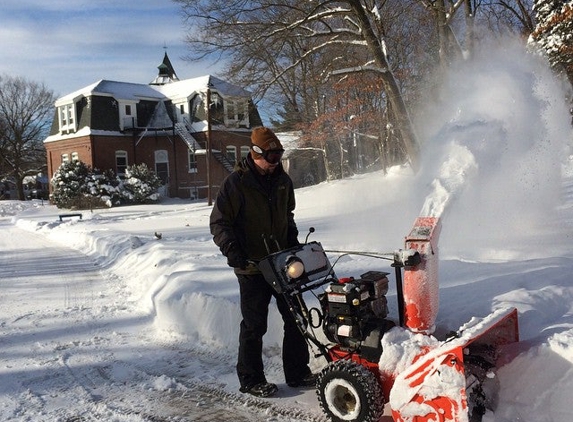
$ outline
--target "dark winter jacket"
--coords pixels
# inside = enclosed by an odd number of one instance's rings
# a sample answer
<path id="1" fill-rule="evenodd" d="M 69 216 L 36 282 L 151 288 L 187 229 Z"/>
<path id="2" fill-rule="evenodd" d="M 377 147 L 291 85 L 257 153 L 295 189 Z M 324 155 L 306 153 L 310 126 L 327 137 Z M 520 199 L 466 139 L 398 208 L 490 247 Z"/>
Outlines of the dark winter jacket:
<path id="1" fill-rule="evenodd" d="M 224 255 L 228 258 L 234 249 L 250 260 L 258 260 L 269 254 L 268 248 L 273 252 L 298 244 L 298 232 L 294 219 L 295 200 L 293 182 L 280 164 L 271 175 L 261 175 L 256 169 L 253 159 L 248 155 L 236 167 L 233 173 L 225 179 L 216 198 L 210 218 L 210 229 L 214 241 Z M 245 273 L 241 269 L 235 268 L 236 273 Z"/>

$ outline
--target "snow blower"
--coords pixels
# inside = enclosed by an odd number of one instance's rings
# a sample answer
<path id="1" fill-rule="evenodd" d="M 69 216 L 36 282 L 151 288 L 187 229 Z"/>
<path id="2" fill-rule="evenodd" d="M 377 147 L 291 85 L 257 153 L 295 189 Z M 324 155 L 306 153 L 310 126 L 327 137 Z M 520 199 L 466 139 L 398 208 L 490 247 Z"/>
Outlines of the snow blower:
<path id="1" fill-rule="evenodd" d="M 475 319 L 441 341 L 432 336 L 438 309 L 438 239 L 440 231 L 440 219 L 436 217 L 419 217 L 405 241 L 405 247 L 388 254 L 365 252 L 324 250 L 320 243 L 312 241 L 284 250 L 270 254 L 258 263 L 264 277 L 277 293 L 284 297 L 309 345 L 314 346 L 327 362 L 317 381 L 318 401 L 325 414 L 334 422 L 375 422 L 381 419 L 388 403 L 394 422 L 479 422 L 489 409 L 495 409 L 497 380 L 495 373 L 505 345 L 518 341 L 517 309 L 500 310 L 482 319 Z M 368 271 L 358 277 L 338 278 L 326 253 L 365 255 L 390 260 L 395 274 L 398 318 L 390 319 L 386 295 L 389 290 L 388 272 Z M 318 306 L 309 309 L 303 297 L 304 292 L 312 292 L 317 299 Z"/>

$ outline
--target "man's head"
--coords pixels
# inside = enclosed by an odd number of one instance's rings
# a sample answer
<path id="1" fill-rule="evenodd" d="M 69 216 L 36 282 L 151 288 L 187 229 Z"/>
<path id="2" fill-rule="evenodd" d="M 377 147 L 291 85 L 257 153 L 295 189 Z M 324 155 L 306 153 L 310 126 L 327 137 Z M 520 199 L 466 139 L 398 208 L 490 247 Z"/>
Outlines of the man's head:
<path id="1" fill-rule="evenodd" d="M 272 130 L 265 127 L 258 127 L 253 130 L 251 136 L 251 155 L 256 164 L 265 171 L 271 171 L 278 166 L 281 160 L 284 150 L 281 143 Z"/>

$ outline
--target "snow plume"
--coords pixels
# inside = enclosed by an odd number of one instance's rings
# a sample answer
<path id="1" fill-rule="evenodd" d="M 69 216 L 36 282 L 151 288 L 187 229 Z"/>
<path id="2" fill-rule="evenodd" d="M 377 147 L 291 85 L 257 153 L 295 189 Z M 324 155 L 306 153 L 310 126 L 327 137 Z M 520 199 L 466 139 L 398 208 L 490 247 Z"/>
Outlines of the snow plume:
<path id="1" fill-rule="evenodd" d="M 458 192 L 462 190 L 468 178 L 475 174 L 477 169 L 477 164 L 474 156 L 467 147 L 460 145 L 454 141 L 447 146 L 445 154 L 445 160 L 439 169 L 438 175 L 432 182 L 432 191 L 426 198 L 420 214 L 422 216 L 441 217 L 449 203 Z"/>
<path id="2" fill-rule="evenodd" d="M 559 202 L 561 185 L 561 165 L 566 154 L 565 143 L 571 139 L 570 117 L 565 100 L 565 90 L 543 61 L 526 52 L 524 47 L 516 42 L 508 42 L 502 46 L 489 46 L 472 59 L 459 64 L 445 78 L 437 100 L 433 102 L 419 126 L 423 129 L 423 161 L 418 183 L 425 191 L 418 196 L 425 199 L 420 215 L 447 217 L 443 239 L 453 245 L 458 237 L 462 243 L 471 237 L 473 249 L 483 228 L 488 227 L 487 244 L 491 245 L 492 235 L 503 241 L 546 223 Z"/>

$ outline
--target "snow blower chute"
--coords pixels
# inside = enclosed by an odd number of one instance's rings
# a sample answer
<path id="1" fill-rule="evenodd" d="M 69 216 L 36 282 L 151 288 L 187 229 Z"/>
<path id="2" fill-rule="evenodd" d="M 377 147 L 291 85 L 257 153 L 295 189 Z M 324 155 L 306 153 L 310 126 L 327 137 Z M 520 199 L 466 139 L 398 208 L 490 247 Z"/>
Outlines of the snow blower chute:
<path id="1" fill-rule="evenodd" d="M 319 242 L 310 242 L 271 254 L 257 263 L 268 283 L 285 298 L 306 339 L 328 362 L 318 377 L 317 394 L 321 408 L 332 421 L 377 422 L 383 417 L 385 404 L 389 404 L 393 420 L 397 422 L 479 422 L 488 409 L 494 409 L 496 401 L 496 369 L 504 345 L 518 341 L 517 311 L 513 309 L 500 310 L 482 319 L 475 319 L 440 341 L 432 335 L 438 311 L 438 239 L 440 231 L 440 219 L 436 217 L 418 217 L 405 241 L 405 247 L 389 254 L 349 251 L 325 251 Z M 338 278 L 326 253 L 357 254 L 390 260 L 394 270 L 398 308 L 398 321 L 389 317 L 386 295 L 389 289 L 388 272 L 368 271 L 358 277 Z M 312 292 L 318 300 L 318 306 L 309 309 L 303 297 L 304 292 Z"/>

